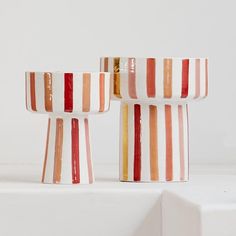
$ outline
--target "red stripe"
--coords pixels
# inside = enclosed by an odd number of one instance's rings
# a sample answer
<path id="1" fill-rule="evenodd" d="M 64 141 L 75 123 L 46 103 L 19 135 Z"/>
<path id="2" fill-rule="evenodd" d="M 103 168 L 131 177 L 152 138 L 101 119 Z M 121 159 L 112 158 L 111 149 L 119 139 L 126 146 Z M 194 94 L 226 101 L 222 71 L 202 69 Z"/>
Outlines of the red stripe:
<path id="1" fill-rule="evenodd" d="M 156 93 L 155 76 L 155 59 L 151 58 L 148 58 L 147 61 L 147 93 L 148 97 L 155 97 Z"/>
<path id="2" fill-rule="evenodd" d="M 67 112 L 72 112 L 73 110 L 73 73 L 65 73 L 64 76 L 64 111 Z"/>
<path id="3" fill-rule="evenodd" d="M 188 95 L 188 89 L 189 85 L 188 87 L 189 81 L 189 59 L 185 59 L 183 60 L 182 61 L 182 87 L 181 98 L 186 98 Z"/>
<path id="4" fill-rule="evenodd" d="M 140 181 L 141 179 L 141 144 L 140 140 L 141 128 L 141 108 L 139 104 L 135 104 L 134 107 L 134 133 L 135 137 L 134 144 L 134 181 Z"/>
<path id="5" fill-rule="evenodd" d="M 171 106 L 169 105 L 165 105 L 165 115 L 166 133 L 166 180 L 169 181 L 173 180 L 173 170 L 172 149 L 172 121 L 171 110 Z"/>
<path id="6" fill-rule="evenodd" d="M 73 118 L 71 121 L 72 129 L 71 133 L 72 137 L 72 182 L 75 183 L 80 183 L 80 173 L 79 156 L 79 124 L 78 119 Z"/>

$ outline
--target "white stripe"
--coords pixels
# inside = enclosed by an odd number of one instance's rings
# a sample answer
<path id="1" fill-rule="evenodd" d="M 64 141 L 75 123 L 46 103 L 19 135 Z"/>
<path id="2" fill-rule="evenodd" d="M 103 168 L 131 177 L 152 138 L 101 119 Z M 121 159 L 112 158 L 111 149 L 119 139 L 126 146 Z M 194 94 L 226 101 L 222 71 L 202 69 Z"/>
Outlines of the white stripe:
<path id="1" fill-rule="evenodd" d="M 201 98 L 205 96 L 206 90 L 206 85 L 205 87 L 206 82 L 206 78 L 205 74 L 206 72 L 205 63 L 205 59 L 200 59 L 200 96 Z"/>
<path id="2" fill-rule="evenodd" d="M 164 72 L 163 68 L 164 64 L 162 59 L 158 60 L 156 60 L 156 97 L 159 98 L 163 98 L 164 94 L 163 95 L 164 87 L 164 78 L 163 74 Z"/>
<path id="3" fill-rule="evenodd" d="M 165 120 L 165 105 L 159 105 L 158 108 L 157 117 L 158 123 L 157 121 L 158 139 L 158 157 L 159 175 L 159 180 L 161 181 L 165 181 L 166 179 L 166 139 Z"/>
<path id="4" fill-rule="evenodd" d="M 87 183 L 89 182 L 88 171 L 87 155 L 86 148 L 86 143 L 85 128 L 84 119 L 82 118 L 80 119 L 79 120 L 79 150 L 80 174 L 80 183 Z"/>
<path id="5" fill-rule="evenodd" d="M 27 105 L 27 109 L 30 111 L 32 111 L 31 106 L 31 100 L 30 85 L 30 74 L 31 73 L 27 72 L 25 74 L 26 79 L 25 77 L 26 83 L 26 95 Z"/>
<path id="6" fill-rule="evenodd" d="M 173 105 L 171 106 L 172 120 L 172 147 L 173 155 L 172 153 L 173 169 L 173 181 L 180 181 L 180 159 L 179 138 L 179 128 L 178 109 L 178 105 Z"/>
<path id="7" fill-rule="evenodd" d="M 114 58 L 108 58 L 108 72 L 114 73 Z M 105 63 L 104 66 L 105 68 Z"/>
<path id="8" fill-rule="evenodd" d="M 35 73 L 35 86 L 36 106 L 37 112 L 45 112 L 45 106 L 44 99 L 45 101 L 44 97 L 45 97 L 44 91 L 45 93 L 44 86 L 44 73 L 38 72 L 39 73 Z"/>
<path id="9" fill-rule="evenodd" d="M 138 98 L 143 99 L 147 98 L 147 94 L 146 77 L 146 59 L 145 61 L 142 59 L 136 59 L 136 93 Z"/>
<path id="10" fill-rule="evenodd" d="M 120 108 L 120 129 L 119 146 L 120 146 L 119 151 L 119 167 L 120 179 L 122 182 L 123 178 L 123 108 L 125 104 L 126 103 L 121 103 Z"/>
<path id="11" fill-rule="evenodd" d="M 127 71 L 124 73 L 123 74 L 121 70 L 120 77 L 120 89 L 121 97 L 127 99 L 129 99 L 129 95 L 128 90 L 129 86 L 128 85 L 128 71 Z M 129 66 L 125 65 L 128 64 L 128 59 L 126 58 L 120 58 L 120 66 L 127 68 Z"/>
<path id="12" fill-rule="evenodd" d="M 105 68 L 105 63 L 104 62 L 105 58 L 103 57 L 104 58 L 100 58 L 100 72 L 104 72 Z"/>
<path id="13" fill-rule="evenodd" d="M 141 106 L 141 180 L 144 181 L 150 181 L 151 177 L 150 176 L 150 140 L 149 142 L 150 139 L 149 134 L 150 136 L 149 121 L 149 105 L 144 104 L 142 105 Z"/>
<path id="14" fill-rule="evenodd" d="M 129 104 L 128 107 L 128 179 L 129 181 L 133 181 L 134 179 L 134 106 L 133 104 Z"/>
<path id="15" fill-rule="evenodd" d="M 181 97 L 182 89 L 182 60 L 180 59 L 173 59 L 172 62 L 172 96 L 173 100 L 175 98 L 179 99 Z"/>
<path id="16" fill-rule="evenodd" d="M 110 74 L 108 74 L 106 73 L 104 77 L 105 81 L 104 86 L 104 109 L 105 111 L 109 109 L 110 99 L 110 82 L 111 82 L 110 78 Z"/>
<path id="17" fill-rule="evenodd" d="M 90 145 L 91 145 L 91 142 L 89 130 L 89 117 L 86 117 L 87 121 L 88 131 L 88 140 L 89 144 L 88 142 L 90 153 L 90 159 L 91 163 L 90 161 L 91 166 L 91 170 L 92 182 L 94 181 L 94 177 L 93 166 L 93 158 L 92 160 L 93 154 L 93 150 Z M 89 176 L 88 167 L 88 163 L 87 161 L 87 166 L 88 178 L 87 183 L 89 183 Z M 87 152 L 87 148 L 86 151 L 86 153 L 88 156 Z M 86 140 L 86 137 L 85 138 Z"/>
<path id="18" fill-rule="evenodd" d="M 98 112 L 100 107 L 100 88 L 99 84 L 100 78 L 99 79 L 100 75 L 99 73 L 90 73 L 91 77 L 90 82 L 90 112 Z"/>
<path id="19" fill-rule="evenodd" d="M 49 138 L 48 147 L 48 153 L 46 166 L 45 173 L 45 177 L 44 182 L 47 183 L 53 183 L 54 164 L 55 148 L 55 144 L 56 126 L 56 118 L 55 118 L 51 116 L 49 118 L 51 119 L 50 124 Z"/>
<path id="20" fill-rule="evenodd" d="M 188 130 L 187 113 L 187 106 L 189 105 L 183 105 L 183 130 L 184 146 L 184 170 L 185 180 L 188 180 L 188 167 L 189 169 L 188 164 L 189 161 L 188 156 L 188 141 L 189 143 L 188 136 Z"/>
<path id="21" fill-rule="evenodd" d="M 53 100 L 52 98 L 53 104 L 53 111 L 56 112 L 64 112 L 64 73 L 52 73 L 52 88 Z"/>
<path id="22" fill-rule="evenodd" d="M 188 98 L 194 98 L 196 94 L 195 93 L 196 89 L 195 85 L 196 86 L 195 80 L 196 82 L 195 74 L 196 72 L 195 59 L 189 59 L 189 85 Z"/>
<path id="23" fill-rule="evenodd" d="M 72 183 L 72 152 L 71 147 L 72 149 L 71 140 L 71 118 L 69 117 L 67 117 L 63 119 L 63 139 L 62 152 L 61 179 L 61 183 Z"/>
<path id="24" fill-rule="evenodd" d="M 82 112 L 82 99 L 83 83 L 83 74 L 81 73 L 74 73 L 73 76 L 73 112 Z"/>

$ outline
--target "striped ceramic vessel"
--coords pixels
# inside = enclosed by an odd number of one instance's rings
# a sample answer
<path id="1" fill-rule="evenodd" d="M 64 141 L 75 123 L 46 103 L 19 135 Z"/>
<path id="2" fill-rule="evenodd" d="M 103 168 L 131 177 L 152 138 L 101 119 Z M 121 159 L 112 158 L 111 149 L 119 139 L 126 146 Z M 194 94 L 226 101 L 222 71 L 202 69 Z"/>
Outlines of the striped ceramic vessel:
<path id="1" fill-rule="evenodd" d="M 80 72 L 67 73 L 59 72 L 26 72 L 25 78 L 26 84 L 26 106 L 27 110 L 37 113 L 46 113 L 49 115 L 47 136 L 45 156 L 42 178 L 42 183 L 58 183 L 66 184 L 93 183 L 93 170 L 91 157 L 88 114 L 99 114 L 105 112 L 109 109 L 110 97 L 110 73 L 96 72 L 98 73 Z"/>
<path id="2" fill-rule="evenodd" d="M 100 59 L 100 71 L 111 73 L 111 93 L 112 99 L 121 101 L 120 134 L 120 181 L 188 181 L 189 171 L 188 165 L 189 157 L 188 116 L 188 102 L 205 98 L 208 94 L 208 60 L 204 58 L 139 58 L 105 57 Z"/>

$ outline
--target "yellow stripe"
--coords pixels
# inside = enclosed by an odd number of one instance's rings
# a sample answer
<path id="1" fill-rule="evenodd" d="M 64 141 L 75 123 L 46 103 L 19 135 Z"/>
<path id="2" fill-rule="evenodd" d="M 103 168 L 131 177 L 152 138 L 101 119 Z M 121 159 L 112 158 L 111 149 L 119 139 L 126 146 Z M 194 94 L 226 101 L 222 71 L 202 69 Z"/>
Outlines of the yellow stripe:
<path id="1" fill-rule="evenodd" d="M 113 69 L 114 75 L 114 86 L 113 91 L 115 96 L 119 98 L 121 98 L 120 91 L 120 58 L 114 58 L 114 65 Z"/>
<path id="2" fill-rule="evenodd" d="M 123 144 L 123 180 L 126 181 L 128 180 L 128 104 L 124 104 L 122 112 L 123 112 Z"/>

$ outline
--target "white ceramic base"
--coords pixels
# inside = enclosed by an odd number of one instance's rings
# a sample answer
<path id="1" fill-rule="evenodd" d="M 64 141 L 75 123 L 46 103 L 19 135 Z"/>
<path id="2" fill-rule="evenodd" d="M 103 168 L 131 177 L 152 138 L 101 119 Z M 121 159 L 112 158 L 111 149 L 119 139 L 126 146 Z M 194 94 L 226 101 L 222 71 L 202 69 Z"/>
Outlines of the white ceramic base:
<path id="1" fill-rule="evenodd" d="M 46 148 L 44 166 L 43 170 L 42 181 L 44 183 L 70 184 L 89 183 L 93 183 L 93 172 L 91 156 L 90 145 L 89 130 L 88 117 L 56 116 L 49 116 Z"/>
<path id="2" fill-rule="evenodd" d="M 182 105 L 174 104 L 170 105 L 164 104 L 154 105 L 127 103 L 121 102 L 120 135 L 120 181 L 188 181 L 188 122 L 187 105 Z"/>

